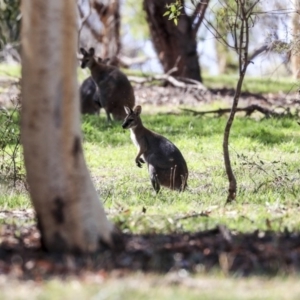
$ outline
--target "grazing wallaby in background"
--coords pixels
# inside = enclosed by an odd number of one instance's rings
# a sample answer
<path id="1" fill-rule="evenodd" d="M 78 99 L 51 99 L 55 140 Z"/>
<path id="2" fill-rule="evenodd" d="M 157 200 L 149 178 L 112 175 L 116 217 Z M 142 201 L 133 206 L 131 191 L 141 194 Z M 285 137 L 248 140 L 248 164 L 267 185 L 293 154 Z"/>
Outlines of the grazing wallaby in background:
<path id="1" fill-rule="evenodd" d="M 90 76 L 83 81 L 80 87 L 80 101 L 81 113 L 84 114 L 99 114 L 101 107 L 99 96 L 99 92 L 97 91 L 97 87 L 92 77 Z"/>
<path id="2" fill-rule="evenodd" d="M 133 108 L 135 103 L 134 91 L 126 75 L 123 73 L 116 67 L 108 65 L 103 61 L 99 58 L 95 58 L 94 54 L 95 54 L 94 48 L 90 48 L 88 53 L 85 49 L 81 48 L 80 50 L 83 55 L 81 66 L 83 68 L 87 67 L 90 69 L 92 77 L 99 89 L 99 98 L 101 106 L 105 109 L 107 116 L 107 120 L 111 121 L 110 113 L 112 114 L 114 119 L 118 120 L 122 120 L 127 115 L 124 111 L 124 106 L 128 107 Z"/>
<path id="3" fill-rule="evenodd" d="M 131 131 L 131 139 L 138 149 L 138 153 L 135 159 L 137 166 L 142 167 L 141 163 L 147 162 L 148 169 L 152 185 L 157 193 L 160 189 L 161 185 L 175 190 L 183 191 L 187 185 L 188 174 L 188 170 L 186 162 L 179 149 L 170 141 L 164 137 L 144 127 L 141 120 L 140 115 L 142 110 L 141 106 L 136 106 L 133 111 L 130 107 L 124 107 L 127 115 L 122 125 L 122 127 Z"/>

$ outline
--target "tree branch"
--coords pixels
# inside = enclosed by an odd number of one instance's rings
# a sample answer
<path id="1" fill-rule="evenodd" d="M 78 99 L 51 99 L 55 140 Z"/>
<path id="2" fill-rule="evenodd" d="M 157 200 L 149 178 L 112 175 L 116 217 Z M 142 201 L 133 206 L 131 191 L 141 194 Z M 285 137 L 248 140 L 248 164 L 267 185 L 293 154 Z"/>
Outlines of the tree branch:
<path id="1" fill-rule="evenodd" d="M 103 38 L 102 34 L 99 33 L 99 30 L 96 29 L 91 21 L 89 21 L 89 18 L 92 12 L 91 2 L 89 0 L 89 12 L 86 17 L 80 5 L 78 3 L 78 6 L 79 14 L 82 19 L 79 29 L 78 38 L 84 25 L 86 25 L 90 30 L 94 38 L 100 43 L 102 42 Z"/>
<path id="2" fill-rule="evenodd" d="M 206 10 L 210 1 L 211 0 L 203 0 L 206 2 L 202 2 L 198 3 L 191 17 L 193 26 L 193 33 L 195 37 L 197 33 L 199 29 L 199 28 L 202 23 L 203 22 Z"/>
<path id="3" fill-rule="evenodd" d="M 184 78 L 187 81 L 193 82 L 193 84 L 189 83 L 185 83 L 172 76 L 168 74 L 159 74 L 147 77 L 128 76 L 128 79 L 132 82 L 142 84 L 150 82 L 157 80 L 162 81 L 166 81 L 175 87 L 192 89 L 206 91 L 207 89 L 202 83 L 189 79 Z"/>
<path id="4" fill-rule="evenodd" d="M 280 117 L 285 115 L 285 113 L 278 113 L 274 111 L 256 104 L 254 104 L 249 106 L 241 108 L 236 108 L 236 112 L 246 112 L 245 116 L 250 116 L 256 111 L 257 111 L 263 114 L 268 118 L 269 117 Z M 202 111 L 197 111 L 190 109 L 181 108 L 182 111 L 190 112 L 194 115 L 216 114 L 219 116 L 221 116 L 227 113 L 231 113 L 231 108 L 218 109 L 214 110 Z"/>

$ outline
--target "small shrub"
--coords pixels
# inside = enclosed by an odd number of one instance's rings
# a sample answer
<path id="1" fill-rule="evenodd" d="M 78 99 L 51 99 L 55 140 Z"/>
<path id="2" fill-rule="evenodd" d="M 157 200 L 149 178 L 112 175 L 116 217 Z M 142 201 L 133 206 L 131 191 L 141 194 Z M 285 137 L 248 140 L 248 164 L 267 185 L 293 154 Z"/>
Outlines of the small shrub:
<path id="1" fill-rule="evenodd" d="M 13 109 L 9 110 L 3 109 L 0 112 L 0 183 L 16 187 L 18 183 L 25 184 L 25 173 L 23 163 L 22 152 L 22 148 L 20 144 L 20 129 L 19 125 L 20 111 L 20 105 L 16 104 Z"/>

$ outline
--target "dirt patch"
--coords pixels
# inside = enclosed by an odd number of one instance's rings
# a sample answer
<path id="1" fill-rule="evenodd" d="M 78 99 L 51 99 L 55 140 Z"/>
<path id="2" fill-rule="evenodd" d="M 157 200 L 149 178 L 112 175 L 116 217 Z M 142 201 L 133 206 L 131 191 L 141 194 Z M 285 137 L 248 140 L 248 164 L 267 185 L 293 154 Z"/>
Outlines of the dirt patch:
<path id="1" fill-rule="evenodd" d="M 207 271 L 217 268 L 221 269 L 224 273 L 236 273 L 240 275 L 261 274 L 275 275 L 277 272 L 292 273 L 300 271 L 300 234 L 286 231 L 282 233 L 268 232 L 239 233 L 233 232 L 222 226 L 207 231 L 192 233 L 150 234 L 141 235 L 123 234 L 124 250 L 117 252 L 102 248 L 99 252 L 89 256 L 81 257 L 72 255 L 50 254 L 43 251 L 40 246 L 40 235 L 35 225 L 29 224 L 21 225 L 3 223 L 0 227 L 0 273 L 22 280 L 30 279 L 41 280 L 54 276 L 82 275 L 88 272 L 110 271 L 114 270 L 123 271 L 134 271 L 139 270 L 163 273 L 171 271 L 186 270 L 190 272 Z M 20 211 L 16 214 L 20 218 Z M 31 216 L 31 211 L 27 216 Z"/>

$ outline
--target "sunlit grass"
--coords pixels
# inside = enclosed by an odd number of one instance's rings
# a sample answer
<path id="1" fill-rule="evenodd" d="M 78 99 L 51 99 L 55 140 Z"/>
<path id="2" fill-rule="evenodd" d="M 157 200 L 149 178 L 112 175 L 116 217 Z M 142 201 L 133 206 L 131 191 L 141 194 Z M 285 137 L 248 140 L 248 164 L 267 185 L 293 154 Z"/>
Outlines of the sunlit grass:
<path id="1" fill-rule="evenodd" d="M 257 77 L 246 76 L 244 80 L 243 86 L 242 90 L 253 93 L 275 93 L 282 92 L 287 94 L 296 92 L 299 88 L 299 82 L 290 78 Z M 203 74 L 203 84 L 209 88 L 233 88 L 235 89 L 238 77 L 235 75 L 220 75 L 214 76 Z M 19 78 L 21 75 L 21 69 L 20 65 L 16 64 L 0 64 L 0 76 L 7 77 L 15 77 Z M 77 70 L 78 78 L 79 82 L 81 82 L 91 74 L 87 69 L 81 69 L 79 66 Z M 150 76 L 154 74 L 146 73 L 136 70 L 129 70 L 125 69 L 123 70 L 127 75 L 140 76 Z"/>
<path id="2" fill-rule="evenodd" d="M 299 202 L 298 198 L 300 178 L 299 145 L 300 132 L 296 121 L 291 119 L 266 119 L 256 120 L 249 118 L 237 118 L 233 126 L 230 147 L 232 162 L 238 183 L 237 203 L 224 207 L 228 185 L 223 162 L 222 147 L 223 129 L 227 118 L 195 117 L 188 114 L 176 115 L 163 114 L 151 115 L 146 112 L 142 116 L 145 125 L 170 139 L 179 147 L 187 162 L 190 172 L 187 191 L 182 194 L 163 189 L 157 196 L 152 189 L 146 167 L 136 168 L 134 161 L 136 150 L 130 139 L 129 132 L 122 129 L 120 123 L 106 124 L 104 117 L 84 117 L 83 123 L 86 157 L 96 186 L 107 208 L 112 212 L 111 217 L 127 231 L 140 232 L 154 231 L 162 232 L 191 230 L 195 231 L 211 228 L 220 223 L 227 225 L 230 229 L 240 231 L 267 230 L 271 221 L 272 229 L 281 231 L 286 227 L 292 230 L 300 230 L 300 222 L 297 217 Z M 184 215 L 207 212 L 208 217 L 181 219 Z M 146 208 L 146 213 L 141 212 Z"/>
<path id="3" fill-rule="evenodd" d="M 46 300 L 55 299 L 117 299 L 150 300 L 154 299 L 163 300 L 179 300 L 183 299 L 190 300 L 204 300 L 208 299 L 219 300 L 271 300 L 275 299 L 288 300 L 298 300 L 300 296 L 299 279 L 296 275 L 288 278 L 281 276 L 274 278 L 260 277 L 238 278 L 237 276 L 229 277 L 225 277 L 221 272 L 217 273 L 193 276 L 183 271 L 181 272 L 172 272 L 164 276 L 151 274 L 146 275 L 140 272 L 133 274 L 126 273 L 118 277 L 118 272 L 108 278 L 106 272 L 99 272 L 99 274 L 87 274 L 79 279 L 77 278 L 71 278 L 63 281 L 59 280 L 50 280 L 42 284 L 38 282 L 30 281 L 25 282 L 5 281 L 0 282 L 0 299 L 42 299 Z"/>
<path id="4" fill-rule="evenodd" d="M 2 184 L 1 186 L 0 184 L 0 209 L 2 210 L 21 209 L 25 209 L 31 207 L 31 205 L 28 193 L 24 191 L 20 192 L 18 192 L 13 188 Z"/>
<path id="5" fill-rule="evenodd" d="M 196 117 L 183 112 L 179 115 L 168 114 L 167 110 L 157 114 L 149 114 L 150 108 L 143 110 L 142 118 L 145 126 L 167 137 L 177 145 L 186 159 L 190 172 L 187 190 L 182 194 L 163 188 L 157 196 L 151 186 L 146 165 L 141 168 L 136 167 L 134 160 L 137 151 L 130 139 L 130 131 L 122 129 L 121 123 L 107 124 L 104 114 L 100 116 L 82 116 L 82 123 L 85 157 L 97 190 L 111 218 L 125 231 L 140 233 L 147 232 L 195 231 L 209 229 L 221 223 L 233 230 L 248 232 L 258 229 L 263 230 L 272 229 L 280 232 L 285 229 L 300 230 L 299 210 L 300 174 L 299 147 L 300 133 L 296 120 L 290 118 L 272 119 L 257 119 L 241 117 L 235 119 L 230 140 L 230 150 L 233 169 L 237 179 L 238 187 L 237 202 L 224 207 L 227 195 L 228 184 L 223 161 L 222 149 L 223 133 L 226 117 Z M 15 193 L 13 189 L 2 188 L 0 192 L 0 206 L 6 209 L 25 208 L 30 206 L 27 194 Z M 194 215 L 203 211 L 207 216 L 186 218 L 187 215 Z"/>
<path id="6" fill-rule="evenodd" d="M 18 64 L 2 64 L 4 63 L 0 64 L 0 77 L 15 77 L 20 78 L 21 74 L 21 66 Z"/>
<path id="7" fill-rule="evenodd" d="M 283 78 L 261 77 L 254 77 L 246 76 L 244 80 L 242 90 L 246 92 L 257 93 L 276 93 L 281 92 L 289 94 L 298 91 L 299 87 L 299 82 L 290 78 Z M 227 75 L 209 76 L 204 74 L 203 79 L 204 85 L 210 88 L 236 88 L 238 77 L 237 75 Z"/>

